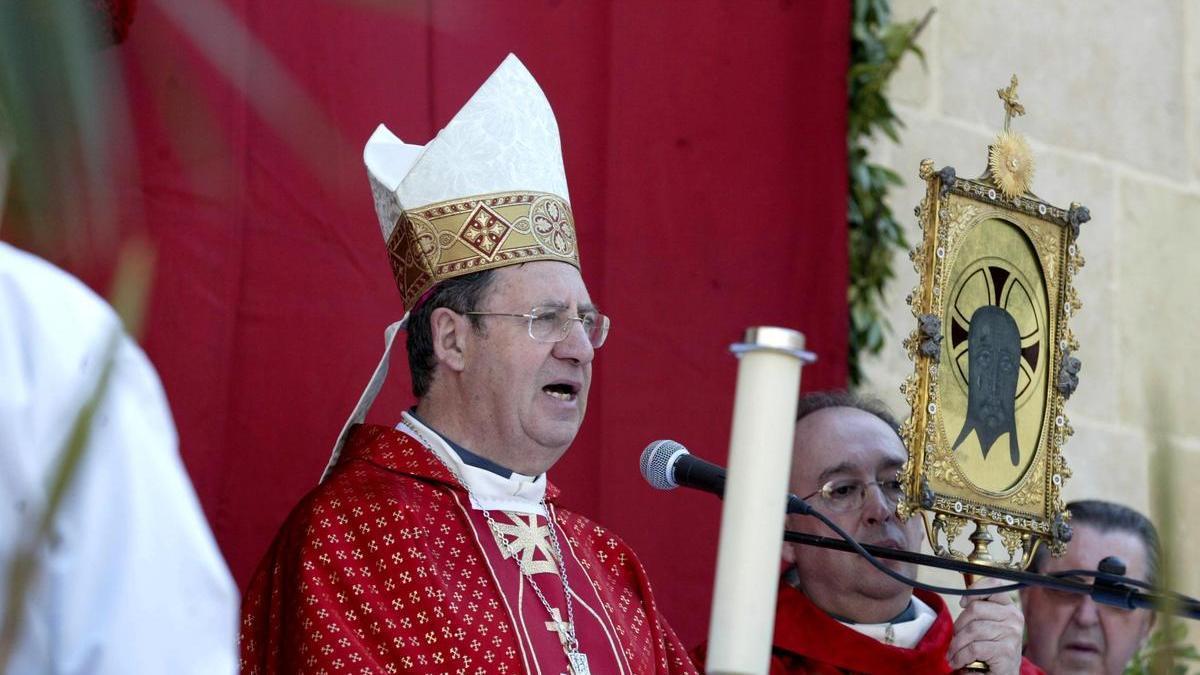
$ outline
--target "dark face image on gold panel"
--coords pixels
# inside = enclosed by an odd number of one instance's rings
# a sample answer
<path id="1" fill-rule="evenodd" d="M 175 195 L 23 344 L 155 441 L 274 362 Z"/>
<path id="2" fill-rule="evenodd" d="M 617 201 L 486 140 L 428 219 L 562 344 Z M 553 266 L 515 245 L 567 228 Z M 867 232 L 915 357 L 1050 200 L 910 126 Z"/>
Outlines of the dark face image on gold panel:
<path id="1" fill-rule="evenodd" d="M 964 478 L 987 493 L 1001 494 L 1019 485 L 1034 460 L 1042 434 L 1048 382 L 1048 348 L 1047 291 L 1040 264 L 1030 241 L 1016 224 L 991 217 L 970 227 L 952 260 L 942 324 L 945 332 L 937 392 L 941 420 L 940 441 L 952 450 L 952 458 Z"/>
<path id="2" fill-rule="evenodd" d="M 968 402 L 966 419 L 954 445 L 955 450 L 972 431 L 977 432 L 980 448 L 985 459 L 998 437 L 1008 433 L 1010 458 L 1013 466 L 1018 466 L 1020 457 L 1015 422 L 1015 405 L 1021 344 L 1021 338 L 1015 320 L 1007 311 L 995 306 L 982 306 L 971 316 L 968 340 L 969 376 Z"/>

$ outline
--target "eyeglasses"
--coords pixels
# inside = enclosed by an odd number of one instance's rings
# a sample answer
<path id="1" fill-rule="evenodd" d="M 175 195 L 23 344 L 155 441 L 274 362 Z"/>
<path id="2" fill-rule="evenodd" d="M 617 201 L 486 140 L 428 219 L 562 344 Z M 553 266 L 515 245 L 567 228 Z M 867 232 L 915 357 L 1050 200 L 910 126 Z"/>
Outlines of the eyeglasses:
<path id="1" fill-rule="evenodd" d="M 816 496 L 820 496 L 827 506 L 829 510 L 840 513 L 850 512 L 860 509 L 864 504 L 867 489 L 871 486 L 877 486 L 886 503 L 891 507 L 895 507 L 903 496 L 902 484 L 896 479 L 867 482 L 855 480 L 828 481 L 820 489 L 805 497 L 806 501 Z"/>
<path id="2" fill-rule="evenodd" d="M 570 332 L 573 322 L 579 322 L 592 347 L 598 349 L 604 344 L 610 325 L 609 317 L 593 311 L 585 312 L 578 316 L 572 316 L 566 308 L 555 306 L 533 307 L 527 314 L 469 311 L 462 314 L 477 316 L 502 316 L 528 319 L 528 335 L 535 341 L 545 343 L 554 343 L 564 340 Z"/>

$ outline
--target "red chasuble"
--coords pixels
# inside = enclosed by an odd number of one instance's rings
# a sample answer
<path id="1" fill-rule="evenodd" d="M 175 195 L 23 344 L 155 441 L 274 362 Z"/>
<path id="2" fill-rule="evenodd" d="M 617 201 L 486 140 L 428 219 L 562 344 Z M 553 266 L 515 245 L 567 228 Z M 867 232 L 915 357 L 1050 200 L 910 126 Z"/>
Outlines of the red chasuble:
<path id="1" fill-rule="evenodd" d="M 493 511 L 494 529 L 471 503 L 467 492 L 441 461 L 416 438 L 389 427 L 360 426 L 352 433 L 334 473 L 303 500 L 290 515 L 244 593 L 240 641 L 242 674 L 286 673 L 520 673 L 557 674 L 569 671 L 560 624 L 568 619 L 564 594 L 545 517 Z M 612 533 L 579 515 L 554 507 L 558 489 L 547 485 L 546 501 L 554 520 L 570 588 L 579 650 L 586 655 L 591 674 L 695 673 L 681 644 L 656 607 L 643 569 L 632 550 Z M 498 536 L 512 547 L 550 606 L 543 604 Z"/>
<path id="2" fill-rule="evenodd" d="M 954 632 L 953 619 L 943 600 L 938 595 L 919 590 L 913 592 L 938 613 L 937 617 L 919 643 L 911 649 L 886 644 L 856 631 L 839 622 L 813 604 L 805 594 L 785 582 L 781 582 L 778 597 L 770 670 L 771 675 L 805 674 L 810 675 L 830 675 L 848 673 L 861 673 L 873 675 L 944 675 L 952 672 L 946 658 Z M 1039 675 L 1043 672 L 1027 660 L 1022 659 L 1021 675 Z M 703 661 L 703 650 L 698 650 L 699 659 Z"/>

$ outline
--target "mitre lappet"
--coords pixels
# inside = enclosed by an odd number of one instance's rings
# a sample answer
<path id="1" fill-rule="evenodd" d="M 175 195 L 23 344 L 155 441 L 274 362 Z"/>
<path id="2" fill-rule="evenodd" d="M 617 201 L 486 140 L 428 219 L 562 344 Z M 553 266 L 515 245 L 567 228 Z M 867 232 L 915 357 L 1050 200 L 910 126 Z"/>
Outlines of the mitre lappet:
<path id="1" fill-rule="evenodd" d="M 322 480 L 335 465 L 350 428 L 362 422 L 386 378 L 390 353 L 397 332 L 406 325 L 409 315 L 439 282 L 469 273 L 540 260 L 556 260 L 580 267 L 557 124 L 551 106 L 534 78 L 516 56 L 510 53 L 447 125 L 425 146 L 404 143 L 381 123 L 366 143 L 363 156 L 389 261 L 406 310 L 404 316 L 385 330 L 385 350 L 375 371 L 339 436 Z"/>

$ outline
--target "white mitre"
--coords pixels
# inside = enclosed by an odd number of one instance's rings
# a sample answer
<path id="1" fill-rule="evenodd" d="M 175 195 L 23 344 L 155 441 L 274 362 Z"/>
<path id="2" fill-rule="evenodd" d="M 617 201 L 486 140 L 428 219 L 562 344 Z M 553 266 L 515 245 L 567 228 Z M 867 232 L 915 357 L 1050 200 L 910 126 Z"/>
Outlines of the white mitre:
<path id="1" fill-rule="evenodd" d="M 556 260 L 580 267 L 556 119 L 543 91 L 523 64 L 511 53 L 437 136 L 425 146 L 405 144 L 381 123 L 367 142 L 363 154 L 388 255 L 406 310 L 405 317 L 385 330 L 385 351 L 375 373 L 339 436 L 324 476 L 335 464 L 351 427 L 363 421 L 385 379 L 390 351 L 397 331 L 405 325 L 408 315 L 437 283 L 460 275 L 538 260 Z"/>
<path id="2" fill-rule="evenodd" d="M 552 109 L 540 87 L 517 57 L 510 54 L 440 133 L 424 147 L 404 143 L 381 124 L 364 147 L 364 158 L 389 258 L 407 310 L 411 312 L 425 292 L 442 280 L 477 271 L 540 259 L 560 260 L 579 267 L 558 129 Z"/>

